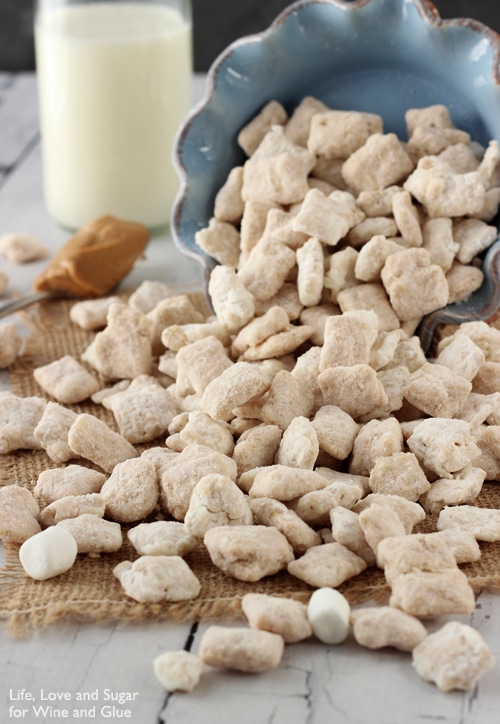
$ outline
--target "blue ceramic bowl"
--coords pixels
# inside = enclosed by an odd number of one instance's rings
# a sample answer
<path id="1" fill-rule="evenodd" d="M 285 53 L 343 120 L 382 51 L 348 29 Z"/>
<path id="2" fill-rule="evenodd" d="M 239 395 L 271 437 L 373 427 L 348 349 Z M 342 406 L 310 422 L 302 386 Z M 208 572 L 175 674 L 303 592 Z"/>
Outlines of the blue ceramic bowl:
<path id="1" fill-rule="evenodd" d="M 178 134 L 175 150 L 175 160 L 182 185 L 172 210 L 171 227 L 174 240 L 181 252 L 199 260 L 208 275 L 216 263 L 195 245 L 195 233 L 207 225 L 212 214 L 215 196 L 231 169 L 246 159 L 236 140 L 239 130 L 271 99 L 279 100 L 290 113 L 306 94 L 315 96 L 332 108 L 368 111 L 382 115 L 385 132 L 395 132 L 402 140 L 406 139 L 405 113 L 407 109 L 439 103 L 447 105 L 456 126 L 469 132 L 474 140 L 486 145 L 490 139 L 500 140 L 500 37 L 481 23 L 468 19 L 442 20 L 434 6 L 426 0 L 299 0 L 283 11 L 265 32 L 235 41 L 216 60 L 209 71 L 205 98 L 188 116 Z M 457 311 L 460 319 L 484 319 L 500 305 L 497 280 L 490 277 L 498 266 L 498 255 L 493 248 L 485 259 L 486 283 L 464 304 L 447 306 L 448 322 Z M 425 318 L 421 337 L 424 345 L 428 346 L 441 311 Z"/>

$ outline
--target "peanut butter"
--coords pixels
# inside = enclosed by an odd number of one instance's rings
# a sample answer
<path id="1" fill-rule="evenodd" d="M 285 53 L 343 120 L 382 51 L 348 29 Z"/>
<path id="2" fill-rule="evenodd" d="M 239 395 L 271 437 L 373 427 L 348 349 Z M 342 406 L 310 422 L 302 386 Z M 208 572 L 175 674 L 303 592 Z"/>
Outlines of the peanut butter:
<path id="1" fill-rule="evenodd" d="M 68 242 L 56 253 L 48 267 L 35 279 L 34 285 L 35 291 L 48 291 L 61 292 L 73 296 L 95 297 L 107 294 L 127 275 L 143 252 L 149 240 L 149 233 L 146 227 L 136 222 L 120 220 L 110 215 L 104 215 L 84 224 Z"/>

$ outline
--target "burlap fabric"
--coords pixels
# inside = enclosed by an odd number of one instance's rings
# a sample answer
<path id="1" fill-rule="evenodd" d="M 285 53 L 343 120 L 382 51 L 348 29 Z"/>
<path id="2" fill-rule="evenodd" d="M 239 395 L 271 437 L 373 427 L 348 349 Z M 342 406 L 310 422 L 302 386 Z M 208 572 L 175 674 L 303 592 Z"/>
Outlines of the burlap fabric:
<path id="1" fill-rule="evenodd" d="M 203 585 L 197 600 L 179 603 L 140 604 L 126 597 L 111 570 L 122 560 L 133 560 L 138 556 L 124 533 L 124 544 L 119 552 L 94 558 L 82 554 L 68 573 L 47 581 L 39 582 L 26 577 L 18 559 L 18 546 L 5 545 L 6 566 L 0 570 L 0 617 L 7 620 L 10 632 L 18 637 L 68 616 L 99 622 L 118 620 L 134 622 L 156 620 L 183 622 L 198 620 L 235 620 L 242 617 L 240 601 L 243 595 L 251 591 L 291 597 L 306 602 L 313 588 L 284 572 L 255 583 L 245 583 L 228 577 L 213 566 L 203 546 L 185 558 Z M 11 371 L 11 390 L 21 396 L 44 395 L 32 376 L 33 369 L 67 354 L 78 357 L 94 336 L 71 323 L 68 317 L 70 301 L 44 302 L 26 317 L 26 321 L 32 328 L 24 353 Z M 25 451 L 0 456 L 0 485 L 15 484 L 32 489 L 41 471 L 56 464 L 42 451 Z M 387 602 L 389 591 L 382 572 L 376 569 L 368 569 L 339 588 L 353 605 L 368 601 Z M 475 590 L 488 587 L 500 590 L 500 543 L 482 543 L 482 556 L 479 562 L 462 566 Z M 478 506 L 500 508 L 500 483 L 486 483 L 477 502 Z M 112 414 L 100 406 L 88 402 L 72 407 L 78 412 L 91 412 L 116 429 Z M 435 519 L 430 517 L 419 528 L 420 532 L 435 530 Z M 203 295 L 195 295 L 192 300 L 202 309 L 205 304 Z M 156 440 L 151 446 L 162 443 Z"/>

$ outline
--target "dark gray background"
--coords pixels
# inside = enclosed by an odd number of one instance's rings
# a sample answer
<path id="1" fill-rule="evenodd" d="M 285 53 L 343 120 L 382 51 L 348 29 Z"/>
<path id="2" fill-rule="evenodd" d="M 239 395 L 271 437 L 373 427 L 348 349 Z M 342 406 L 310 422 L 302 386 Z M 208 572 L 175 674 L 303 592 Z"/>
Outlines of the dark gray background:
<path id="1" fill-rule="evenodd" d="M 281 11 L 290 4 L 290 0 L 193 0 L 194 63 L 196 71 L 205 71 L 221 51 L 232 41 L 241 36 L 264 30 Z M 0 0 L 0 71 L 32 70 L 34 66 L 33 40 L 32 38 L 33 0 Z M 462 17 L 470 17 L 483 22 L 500 33 L 500 3 L 496 0 L 435 0 L 435 5 L 443 18 Z"/>

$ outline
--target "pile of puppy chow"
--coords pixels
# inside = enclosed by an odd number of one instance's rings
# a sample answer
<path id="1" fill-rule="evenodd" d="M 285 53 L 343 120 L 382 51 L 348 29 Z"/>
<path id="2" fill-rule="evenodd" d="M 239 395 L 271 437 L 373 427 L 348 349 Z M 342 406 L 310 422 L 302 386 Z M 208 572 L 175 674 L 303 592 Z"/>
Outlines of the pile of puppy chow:
<path id="1" fill-rule="evenodd" d="M 125 529 L 138 555 L 113 569 L 126 595 L 140 602 L 186 600 L 200 596 L 201 585 L 183 557 L 204 544 L 214 565 L 230 577 L 253 583 L 284 570 L 315 589 L 308 605 L 274 596 L 247 593 L 242 602 L 248 628 L 209 627 L 196 655 L 169 651 L 155 662 L 156 673 L 168 689 L 192 689 L 207 664 L 255 672 L 278 665 L 286 645 L 314 635 L 320 640 L 342 642 L 350 632 L 363 647 L 395 646 L 412 653 L 417 673 L 443 690 L 471 688 L 494 661 L 479 632 L 455 620 L 429 635 L 423 622 L 443 616 L 469 614 L 475 607 L 474 593 L 460 565 L 480 558 L 482 546 L 500 539 L 500 510 L 475 506 L 484 481 L 500 479 L 500 331 L 484 322 L 467 322 L 447 332 L 431 359 L 425 356 L 415 332 L 424 315 L 467 297 L 484 282 L 479 256 L 498 235 L 492 222 L 500 203 L 500 147 L 495 140 L 485 149 L 454 126 L 444 105 L 407 111 L 408 142 L 384 132 L 382 119 L 374 114 L 328 109 L 321 101 L 307 96 L 289 117 L 279 102 L 271 101 L 241 132 L 237 140 L 249 159 L 231 171 L 215 200 L 213 219 L 195 236 L 198 246 L 218 261 L 208 284 L 214 314 L 206 318 L 186 295 L 172 296 L 164 284 L 145 282 L 126 303 L 116 297 L 76 303 L 71 310 L 72 322 L 97 333 L 79 360 L 69 355 L 34 370 L 35 380 L 50 399 L 1 394 L 0 452 L 42 447 L 59 467 L 42 472 L 32 493 L 12 485 L 0 489 L 2 538 L 31 546 L 55 525 L 75 538 L 78 556 L 119 550 Z M 387 606 L 354 609 L 330 592 L 371 565 L 382 569 L 392 593 Z M 76 413 L 71 406 L 88 398 L 112 411 L 118 433 L 92 414 Z M 437 517 L 436 529 L 428 533 L 413 531 L 429 514 Z M 159 509 L 165 519 L 144 522 Z"/>

